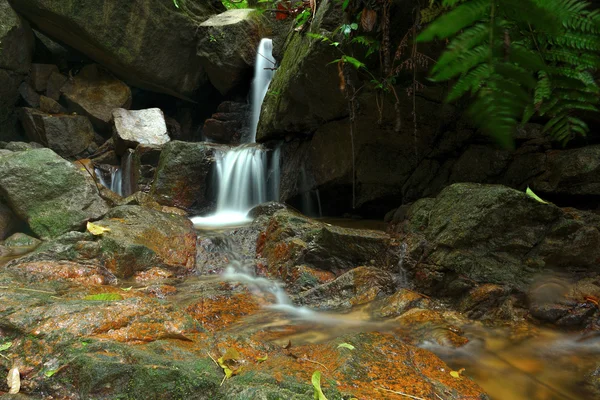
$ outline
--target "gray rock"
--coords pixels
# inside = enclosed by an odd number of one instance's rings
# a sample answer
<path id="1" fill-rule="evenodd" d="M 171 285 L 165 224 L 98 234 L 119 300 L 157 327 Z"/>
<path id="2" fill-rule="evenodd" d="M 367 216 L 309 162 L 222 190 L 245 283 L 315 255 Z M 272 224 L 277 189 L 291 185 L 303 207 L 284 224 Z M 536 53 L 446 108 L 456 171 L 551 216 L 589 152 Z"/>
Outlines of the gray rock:
<path id="1" fill-rule="evenodd" d="M 70 112 L 74 112 L 88 117 L 96 129 L 100 131 L 109 131 L 112 117 L 112 111 L 117 108 L 129 108 L 132 99 L 130 88 L 125 84 L 111 75 L 95 64 L 91 64 L 84 67 L 76 77 L 68 81 L 61 89 L 62 92 L 68 104 Z"/>
<path id="2" fill-rule="evenodd" d="M 4 240 L 3 245 L 9 247 L 35 247 L 41 244 L 43 242 L 40 240 L 30 236 L 23 233 L 18 232 L 13 234 Z"/>
<path id="3" fill-rule="evenodd" d="M 16 215 L 21 219 L 27 222 L 32 231 L 41 238 L 51 238 L 74 229 L 81 229 L 87 220 L 99 218 L 108 211 L 107 205 L 99 196 L 96 189 L 74 165 L 65 160 L 49 149 L 34 149 L 29 151 L 17 152 L 0 158 L 0 192 Z"/>
<path id="4" fill-rule="evenodd" d="M 154 108 L 142 110 L 130 111 L 120 108 L 116 108 L 112 113 L 114 123 L 113 130 L 113 138 L 117 154 L 123 154 L 127 148 L 135 148 L 141 144 L 149 146 L 160 146 L 165 144 L 171 140 L 167 133 L 167 129 L 163 112 L 158 108 Z"/>
<path id="5" fill-rule="evenodd" d="M 34 108 L 38 108 L 40 104 L 40 96 L 33 88 L 28 82 L 23 82 L 19 87 L 19 93 L 21 97 L 29 107 Z"/>
<path id="6" fill-rule="evenodd" d="M 1 202 L 0 203 L 0 241 L 7 237 L 12 232 L 16 225 L 17 220 L 14 214 L 11 209 Z"/>
<path id="7" fill-rule="evenodd" d="M 39 93 L 45 93 L 49 80 L 50 76 L 54 73 L 54 74 L 59 73 L 58 67 L 56 65 L 46 64 L 37 64 L 35 63 L 31 65 L 31 75 L 30 73 L 32 87 Z"/>
<path id="8" fill-rule="evenodd" d="M 212 17 L 200 24 L 198 31 L 198 55 L 211 83 L 224 95 L 251 75 L 251 70 L 255 62 L 257 47 L 264 33 L 264 29 L 261 25 L 261 18 L 257 11 L 252 9 L 231 9 L 225 12 Z"/>
<path id="9" fill-rule="evenodd" d="M 51 98 L 43 95 L 40 98 L 40 103 L 39 107 L 41 111 L 46 113 L 53 114 L 66 113 L 66 110 L 57 102 Z"/>
<path id="10" fill-rule="evenodd" d="M 196 53 L 196 31 L 198 24 L 211 14 L 225 9 L 220 2 L 180 2 L 178 9 L 173 3 L 159 0 L 144 0 L 140 3 L 126 3 L 116 0 L 94 0 L 81 4 L 56 2 L 51 0 L 21 0 L 12 2 L 15 9 L 26 18 L 33 22 L 40 31 L 74 48 L 107 68 L 134 86 L 178 96 L 190 96 L 207 80 Z"/>
<path id="11" fill-rule="evenodd" d="M 93 141 L 94 137 L 94 131 L 90 122 L 87 117 L 78 115 L 52 115 L 44 113 L 40 111 L 28 108 L 24 108 L 20 110 L 19 115 L 27 136 L 32 140 L 42 144 L 51 149 L 63 157 L 71 157 L 84 152 Z M 48 98 L 49 101 L 54 101 Z"/>
<path id="12" fill-rule="evenodd" d="M 67 77 L 55 71 L 49 76 L 46 88 L 46 96 L 56 101 L 59 101 L 61 93 L 61 89 L 68 79 Z"/>

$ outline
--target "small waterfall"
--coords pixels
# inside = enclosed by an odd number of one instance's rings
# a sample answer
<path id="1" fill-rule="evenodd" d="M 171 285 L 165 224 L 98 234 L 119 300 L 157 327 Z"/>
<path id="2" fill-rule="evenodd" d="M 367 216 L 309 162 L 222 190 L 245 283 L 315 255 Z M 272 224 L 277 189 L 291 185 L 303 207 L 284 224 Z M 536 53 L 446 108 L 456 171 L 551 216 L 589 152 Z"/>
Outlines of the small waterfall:
<path id="1" fill-rule="evenodd" d="M 127 197 L 137 191 L 137 185 L 135 181 L 135 175 L 133 169 L 133 151 L 128 151 L 121 161 L 121 166 L 104 165 L 100 168 L 96 166 L 95 173 L 100 183 L 115 193 L 123 197 Z"/>
<path id="2" fill-rule="evenodd" d="M 263 38 L 259 44 L 255 66 L 255 76 L 252 84 L 251 117 L 251 121 L 249 142 L 255 142 L 257 129 L 262 105 L 265 96 L 274 74 L 274 68 L 276 64 L 272 54 L 273 46 L 272 39 Z"/>
<path id="3" fill-rule="evenodd" d="M 271 177 L 269 181 L 267 151 L 263 147 L 255 145 L 256 134 L 262 103 L 274 73 L 275 60 L 272 55 L 272 39 L 262 39 L 258 49 L 255 70 L 255 76 L 252 86 L 252 113 L 249 137 L 243 138 L 246 144 L 229 150 L 219 155 L 216 161 L 215 175 L 217 190 L 217 205 L 215 214 L 205 217 L 193 217 L 192 221 L 196 227 L 221 227 L 239 224 L 249 221 L 246 215 L 250 209 L 259 204 L 272 199 L 278 200 L 279 194 L 279 150 L 276 149 L 271 160 Z"/>

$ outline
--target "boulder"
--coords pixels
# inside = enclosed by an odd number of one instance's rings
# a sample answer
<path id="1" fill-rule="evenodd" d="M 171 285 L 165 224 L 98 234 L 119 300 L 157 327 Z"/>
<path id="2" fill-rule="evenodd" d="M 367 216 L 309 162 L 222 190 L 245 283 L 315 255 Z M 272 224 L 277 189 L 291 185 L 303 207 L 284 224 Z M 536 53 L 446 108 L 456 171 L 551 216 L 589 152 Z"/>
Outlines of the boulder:
<path id="1" fill-rule="evenodd" d="M 563 209 L 536 200 L 522 192 L 504 186 L 462 183 L 452 185 L 443 190 L 435 199 L 424 199 L 417 202 L 404 214 L 406 219 L 397 229 L 405 234 L 404 240 L 406 249 L 402 264 L 414 274 L 416 285 L 427 293 L 458 295 L 465 293 L 477 285 L 487 283 L 506 286 L 508 291 L 501 287 L 496 290 L 508 294 L 511 290 L 524 293 L 537 275 L 543 273 L 578 271 L 578 276 L 599 274 L 597 261 L 600 257 L 600 217 L 592 213 L 570 209 Z"/>
<path id="2" fill-rule="evenodd" d="M 294 278 L 293 274 L 295 266 L 304 265 L 314 268 L 333 272 L 338 274 L 359 266 L 373 265 L 388 271 L 393 270 L 397 263 L 397 257 L 390 236 L 383 232 L 371 230 L 343 228 L 310 219 L 294 211 L 286 209 L 282 209 L 274 212 L 270 218 L 266 230 L 261 233 L 257 246 L 257 253 L 266 259 L 267 267 L 269 273 L 287 281 Z"/>
<path id="3" fill-rule="evenodd" d="M 42 243 L 42 241 L 30 236 L 23 233 L 18 233 L 13 234 L 4 240 L 3 245 L 9 247 L 32 247 L 32 248 L 36 247 Z"/>
<path id="4" fill-rule="evenodd" d="M 39 108 L 40 104 L 40 96 L 33 88 L 28 82 L 23 82 L 19 87 L 19 92 L 21 99 L 25 102 L 28 107 L 35 108 Z"/>
<path id="5" fill-rule="evenodd" d="M 52 114 L 66 113 L 66 110 L 56 101 L 49 97 L 42 95 L 40 98 L 40 103 L 39 107 L 41 111 L 45 113 Z"/>
<path id="6" fill-rule="evenodd" d="M 74 48 L 109 69 L 118 76 L 134 86 L 178 96 L 191 96 L 206 80 L 196 49 L 195 32 L 198 24 L 211 14 L 224 9 L 220 2 L 180 2 L 178 9 L 174 3 L 160 0 L 144 0 L 134 3 L 113 0 L 107 1 L 94 0 L 83 4 L 55 2 L 51 0 L 19 0 L 10 2 L 18 12 L 35 24 L 40 31 Z"/>
<path id="7" fill-rule="evenodd" d="M 38 92 L 42 93 L 46 92 L 49 80 L 52 74 L 59 74 L 58 66 L 50 64 L 40 64 L 34 63 L 31 65 L 31 69 L 30 78 L 32 87 Z"/>
<path id="8" fill-rule="evenodd" d="M 193 143 L 177 141 L 171 141 L 165 145 L 161 153 L 154 181 L 151 188 L 151 195 L 162 205 L 172 206 L 190 210 L 202 210 L 211 204 L 211 198 L 208 191 L 211 178 L 211 173 L 215 160 L 215 155 L 217 151 L 226 149 L 224 147 L 206 143 Z"/>
<path id="9" fill-rule="evenodd" d="M 46 96 L 56 101 L 59 101 L 61 93 L 61 89 L 64 85 L 67 82 L 68 78 L 58 72 L 52 72 L 48 79 L 46 90 Z"/>
<path id="10" fill-rule="evenodd" d="M 112 111 L 113 123 L 113 138 L 117 154 L 123 154 L 127 148 L 135 148 L 141 144 L 148 146 L 160 146 L 166 144 L 170 139 L 167 133 L 167 129 L 163 112 L 158 108 L 154 108 L 142 110 L 129 111 L 122 108 L 118 108 Z"/>
<path id="11" fill-rule="evenodd" d="M 117 108 L 129 108 L 132 100 L 131 89 L 125 84 L 95 64 L 86 65 L 73 79 L 68 80 L 61 89 L 61 91 L 68 105 L 70 112 L 74 112 L 88 117 L 96 129 L 100 131 L 105 131 L 109 130 L 112 117 L 112 111 Z"/>
<path id="12" fill-rule="evenodd" d="M 13 140 L 18 137 L 15 111 L 14 106 L 18 100 L 19 96 L 18 90 L 25 76 L 29 72 L 33 50 L 33 34 L 28 23 L 21 18 L 12 8 L 7 0 L 0 0 L 0 107 L 0 140 Z"/>
<path id="13" fill-rule="evenodd" d="M 210 118 L 205 121 L 202 132 L 203 136 L 212 141 L 228 144 L 238 144 L 241 138 L 245 136 L 248 130 L 249 116 L 247 104 L 228 101 L 221 103 L 218 107 L 217 112 L 213 114 Z"/>
<path id="14" fill-rule="evenodd" d="M 62 157 L 72 157 L 82 153 L 90 146 L 94 139 L 94 131 L 90 122 L 87 117 L 79 115 L 70 115 L 64 114 L 56 115 L 52 115 L 36 110 L 28 108 L 22 108 L 19 112 L 19 116 L 24 128 L 26 134 L 29 139 L 40 143 L 53 150 Z M 51 99 L 41 96 L 51 101 Z"/>
<path id="15" fill-rule="evenodd" d="M 223 95 L 227 94 L 230 90 L 249 79 L 252 75 L 252 68 L 255 64 L 256 50 L 265 30 L 261 23 L 259 13 L 253 9 L 231 9 L 225 12 L 212 17 L 201 23 L 198 29 L 198 42 L 197 53 L 212 85 Z"/>
<path id="16" fill-rule="evenodd" d="M 594 145 L 562 151 L 553 151 L 548 153 L 544 172 L 533 181 L 532 188 L 538 192 L 543 193 L 554 193 L 563 195 L 594 196 L 600 196 L 600 145 Z"/>
<path id="17" fill-rule="evenodd" d="M 173 270 L 178 273 L 190 272 L 195 267 L 196 247 L 196 235 L 191 222 L 185 217 L 173 214 L 169 214 L 136 205 L 127 205 L 114 208 L 101 220 L 93 224 L 108 229 L 98 238 L 99 257 L 107 268 L 119 278 L 125 278 L 133 276 L 136 272 L 145 270 L 157 266 Z"/>
<path id="18" fill-rule="evenodd" d="M 26 222 L 34 233 L 43 239 L 55 237 L 71 230 L 82 228 L 86 221 L 99 218 L 108 211 L 108 206 L 99 196 L 95 187 L 88 182 L 83 172 L 79 171 L 74 165 L 63 159 L 50 149 L 33 149 L 0 157 L 0 193 L 17 216 Z"/>

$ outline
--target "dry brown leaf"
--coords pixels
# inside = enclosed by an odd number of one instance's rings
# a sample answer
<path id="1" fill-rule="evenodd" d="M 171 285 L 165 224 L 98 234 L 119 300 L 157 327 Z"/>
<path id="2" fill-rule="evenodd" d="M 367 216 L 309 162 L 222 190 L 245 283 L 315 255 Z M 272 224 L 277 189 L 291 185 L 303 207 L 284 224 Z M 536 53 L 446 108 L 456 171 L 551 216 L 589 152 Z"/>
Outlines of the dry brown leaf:
<path id="1" fill-rule="evenodd" d="M 9 372 L 7 378 L 7 385 L 9 386 L 10 390 L 9 389 L 9 394 L 15 394 L 19 393 L 21 384 L 20 379 L 20 373 L 18 367 L 13 367 Z"/>
<path id="2" fill-rule="evenodd" d="M 371 32 L 374 28 L 377 21 L 377 13 L 375 10 L 364 8 L 361 14 L 361 26 L 363 30 L 367 32 Z"/>

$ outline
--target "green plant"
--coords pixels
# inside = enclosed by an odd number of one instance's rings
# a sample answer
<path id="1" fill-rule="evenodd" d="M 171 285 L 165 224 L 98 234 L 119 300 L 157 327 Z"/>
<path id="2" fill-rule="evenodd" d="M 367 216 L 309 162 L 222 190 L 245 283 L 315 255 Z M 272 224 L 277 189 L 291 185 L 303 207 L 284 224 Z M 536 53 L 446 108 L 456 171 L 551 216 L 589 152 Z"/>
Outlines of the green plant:
<path id="1" fill-rule="evenodd" d="M 469 111 L 475 123 L 505 146 L 509 147 L 513 145 L 512 133 L 517 125 L 536 115 L 548 119 L 544 129 L 554 139 L 564 144 L 577 135 L 587 135 L 589 128 L 581 117 L 581 111 L 598 112 L 600 89 L 593 75 L 600 65 L 600 10 L 591 11 L 585 0 L 432 0 L 426 15 L 435 20 L 417 37 L 418 41 L 430 41 L 436 39 L 446 39 L 450 41 L 431 72 L 431 79 L 435 81 L 456 80 L 446 100 L 455 100 L 468 93 L 476 97 Z"/>

